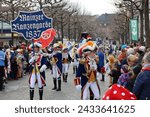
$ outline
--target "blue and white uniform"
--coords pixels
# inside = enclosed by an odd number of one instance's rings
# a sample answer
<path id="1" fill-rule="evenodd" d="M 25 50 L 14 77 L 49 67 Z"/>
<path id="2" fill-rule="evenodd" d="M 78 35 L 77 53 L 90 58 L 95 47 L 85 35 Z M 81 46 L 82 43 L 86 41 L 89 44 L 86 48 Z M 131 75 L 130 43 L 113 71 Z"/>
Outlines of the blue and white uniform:
<path id="1" fill-rule="evenodd" d="M 51 60 L 52 70 L 53 79 L 54 87 L 52 90 L 61 91 L 61 81 L 62 67 L 62 54 L 60 50 L 57 49 L 60 49 L 58 44 L 54 44 L 55 49 L 56 48 L 50 56 Z M 58 88 L 57 85 L 57 81 L 58 83 Z"/>
<path id="2" fill-rule="evenodd" d="M 31 47 L 33 47 L 39 48 L 39 51 L 31 54 L 31 59 L 29 60 L 30 66 L 30 76 L 29 80 L 30 90 L 30 100 L 33 100 L 34 94 L 34 88 L 36 83 L 38 83 L 39 91 L 39 99 L 42 100 L 43 96 L 43 87 L 46 86 L 45 79 L 45 71 L 47 67 L 47 61 L 46 57 L 44 57 L 40 51 L 40 49 L 42 46 L 41 44 L 36 42 L 35 44 L 34 42 L 34 46 L 32 44 Z"/>
<path id="3" fill-rule="evenodd" d="M 79 66 L 76 74 L 76 78 L 80 78 L 81 80 L 81 88 L 82 86 L 81 93 L 81 99 L 84 100 L 90 99 L 90 93 L 93 93 L 94 95 L 94 99 L 100 99 L 100 90 L 97 80 L 97 67 L 98 69 L 96 62 L 96 60 L 91 60 L 91 59 L 87 57 L 86 59 L 84 58 L 80 60 Z"/>

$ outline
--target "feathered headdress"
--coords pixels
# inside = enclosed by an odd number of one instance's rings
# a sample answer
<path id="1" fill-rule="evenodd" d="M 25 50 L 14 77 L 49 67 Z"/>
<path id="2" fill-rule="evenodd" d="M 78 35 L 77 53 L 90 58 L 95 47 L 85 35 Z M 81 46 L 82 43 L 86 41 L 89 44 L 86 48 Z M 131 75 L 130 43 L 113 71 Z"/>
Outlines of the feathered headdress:
<path id="1" fill-rule="evenodd" d="M 93 42 L 91 41 L 86 42 L 85 44 L 78 48 L 77 52 L 80 56 L 84 53 L 94 51 L 96 48 L 97 50 L 97 45 Z"/>

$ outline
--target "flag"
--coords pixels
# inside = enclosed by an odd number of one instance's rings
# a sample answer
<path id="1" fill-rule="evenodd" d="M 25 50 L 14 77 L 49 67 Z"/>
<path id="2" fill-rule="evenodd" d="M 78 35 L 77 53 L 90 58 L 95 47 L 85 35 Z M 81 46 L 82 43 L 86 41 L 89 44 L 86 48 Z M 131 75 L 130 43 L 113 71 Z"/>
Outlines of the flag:
<path id="1" fill-rule="evenodd" d="M 43 31 L 39 39 L 33 41 L 36 42 L 40 42 L 42 45 L 42 49 L 43 49 L 50 45 L 53 41 L 56 34 L 56 31 L 52 28 L 50 29 L 45 30 L 47 31 Z"/>

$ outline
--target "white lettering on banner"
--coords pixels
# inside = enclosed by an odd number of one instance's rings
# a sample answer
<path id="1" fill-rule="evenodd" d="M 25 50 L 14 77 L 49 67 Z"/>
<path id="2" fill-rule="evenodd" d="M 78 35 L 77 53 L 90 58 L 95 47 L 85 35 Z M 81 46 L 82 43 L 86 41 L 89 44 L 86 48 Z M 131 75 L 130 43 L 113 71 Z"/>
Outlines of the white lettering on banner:
<path id="1" fill-rule="evenodd" d="M 20 21 L 36 21 L 37 22 L 44 19 L 44 17 L 43 19 L 44 15 L 29 15 L 23 14 L 25 15 L 20 15 Z"/>
<path id="2" fill-rule="evenodd" d="M 40 36 L 41 32 L 40 30 L 34 30 L 36 31 L 31 32 L 33 31 L 28 31 L 30 32 L 26 31 L 26 36 L 31 38 L 34 37 L 34 38 L 38 36 Z"/>
<path id="3" fill-rule="evenodd" d="M 27 40 L 36 39 L 40 38 L 42 32 L 50 28 L 52 28 L 52 18 L 48 18 L 44 13 L 43 10 L 38 10 L 40 11 L 33 11 L 33 12 L 20 11 L 17 17 L 16 18 L 16 19 L 11 21 L 11 31 L 14 32 L 21 34 L 22 34 L 23 37 Z"/>
<path id="4" fill-rule="evenodd" d="M 11 29 L 16 30 L 38 30 L 42 28 L 50 28 L 51 27 L 51 23 L 49 22 L 43 22 L 45 23 L 40 23 L 26 24 L 18 24 L 20 23 L 13 24 L 13 28 Z"/>

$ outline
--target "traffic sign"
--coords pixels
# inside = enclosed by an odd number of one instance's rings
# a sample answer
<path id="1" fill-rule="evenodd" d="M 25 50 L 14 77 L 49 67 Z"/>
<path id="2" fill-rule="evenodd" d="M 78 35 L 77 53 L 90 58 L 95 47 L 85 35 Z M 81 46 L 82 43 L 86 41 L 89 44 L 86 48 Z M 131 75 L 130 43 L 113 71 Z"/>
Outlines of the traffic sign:
<path id="1" fill-rule="evenodd" d="M 52 28 L 52 18 L 48 18 L 44 13 L 43 10 L 41 10 L 39 11 L 28 12 L 24 11 L 20 11 L 18 15 L 15 20 L 12 20 L 11 23 L 11 31 L 14 32 L 21 34 L 22 34 L 22 35 L 26 40 L 37 39 L 41 36 L 42 32 L 50 28 Z"/>

